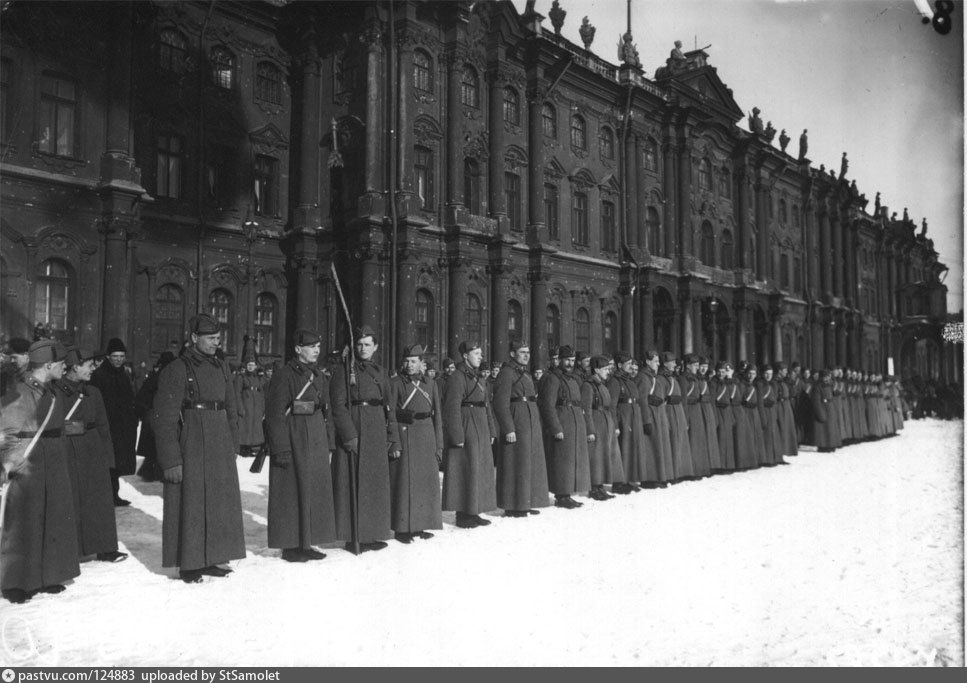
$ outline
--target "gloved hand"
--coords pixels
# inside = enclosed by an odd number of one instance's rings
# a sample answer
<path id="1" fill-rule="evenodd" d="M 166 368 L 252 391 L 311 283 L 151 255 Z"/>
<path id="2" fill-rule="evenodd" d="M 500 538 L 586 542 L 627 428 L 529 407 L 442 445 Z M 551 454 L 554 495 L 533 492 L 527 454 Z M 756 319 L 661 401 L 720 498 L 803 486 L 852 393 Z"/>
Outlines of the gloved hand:
<path id="1" fill-rule="evenodd" d="M 283 451 L 285 452 L 273 453 L 272 457 L 271 465 L 278 468 L 283 469 L 287 468 L 292 461 L 292 456 L 291 451 Z"/>
<path id="2" fill-rule="evenodd" d="M 183 477 L 183 465 L 178 465 L 168 468 L 163 471 L 163 478 L 164 482 L 172 484 L 178 484 L 182 483 Z"/>
<path id="3" fill-rule="evenodd" d="M 643 433 L 646 435 L 652 435 L 654 431 L 653 423 L 643 423 Z"/>

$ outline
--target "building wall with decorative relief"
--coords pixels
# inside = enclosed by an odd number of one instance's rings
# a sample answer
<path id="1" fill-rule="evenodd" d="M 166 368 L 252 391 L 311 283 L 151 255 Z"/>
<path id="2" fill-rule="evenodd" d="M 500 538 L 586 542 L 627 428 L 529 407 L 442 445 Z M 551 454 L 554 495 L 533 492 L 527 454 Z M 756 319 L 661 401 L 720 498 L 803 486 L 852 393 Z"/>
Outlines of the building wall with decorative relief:
<path id="1" fill-rule="evenodd" d="M 461 339 L 480 339 L 488 358 L 502 360 L 511 337 L 529 339 L 537 365 L 546 362 L 548 348 L 563 343 L 591 352 L 658 348 L 760 362 L 795 360 L 814 366 L 841 364 L 885 372 L 888 356 L 904 375 L 935 372 L 945 311 L 942 266 L 927 234 L 877 202 L 871 211 L 842 159 L 839 174 L 787 149 L 790 139 L 750 114 L 748 131 L 738 126 L 747 118 L 703 50 L 689 52 L 645 77 L 629 35 L 615 65 L 560 36 L 558 24 L 507 2 L 281 2 L 104 4 L 92 35 L 101 35 L 88 68 L 25 27 L 50 6 L 28 3 L 6 10 L 3 48 L 6 109 L 39 121 L 46 60 L 71 65 L 83 95 L 77 110 L 98 124 L 78 128 L 79 152 L 62 155 L 39 151 L 36 126 L 15 125 L 3 139 L 4 331 L 19 335 L 38 320 L 38 270 L 53 255 L 72 270 L 71 322 L 62 333 L 96 347 L 116 332 L 132 340 L 137 358 L 155 358 L 195 309 L 216 311 L 226 325 L 228 357 L 237 357 L 244 333 L 258 336 L 264 356 L 279 358 L 296 327 L 313 327 L 336 349 L 349 337 L 336 283 L 341 285 L 354 325 L 369 323 L 378 329 L 382 361 L 391 365 L 403 345 L 420 341 L 433 361 L 455 355 Z"/>

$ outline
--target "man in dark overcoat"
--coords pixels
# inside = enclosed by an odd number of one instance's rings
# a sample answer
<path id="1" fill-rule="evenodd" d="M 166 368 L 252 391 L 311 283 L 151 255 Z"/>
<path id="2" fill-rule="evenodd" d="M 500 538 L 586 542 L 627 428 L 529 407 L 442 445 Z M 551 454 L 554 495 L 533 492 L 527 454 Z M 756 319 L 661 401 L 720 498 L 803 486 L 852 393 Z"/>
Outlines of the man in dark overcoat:
<path id="1" fill-rule="evenodd" d="M 268 547 L 282 549 L 282 559 L 291 562 L 301 562 L 324 559 L 325 554 L 313 548 L 313 544 L 325 544 L 337 540 L 330 461 L 335 442 L 331 420 L 327 421 L 330 396 L 329 380 L 317 365 L 321 344 L 321 338 L 313 331 L 301 329 L 295 332 L 295 357 L 274 373 L 268 387 L 265 405 L 265 418 L 271 456 L 268 508 Z"/>
<path id="2" fill-rule="evenodd" d="M 443 453 L 442 407 L 438 385 L 424 375 L 423 347 L 417 344 L 403 348 L 403 366 L 401 372 L 390 380 L 392 392 L 391 406 L 395 412 L 401 447 L 400 457 L 390 461 L 391 501 L 391 525 L 396 539 L 402 543 L 411 543 L 414 538 L 430 539 L 434 536 L 427 529 L 442 529 L 442 516 L 439 471 Z"/>
<path id="3" fill-rule="evenodd" d="M 100 392 L 88 383 L 94 368 L 93 354 L 85 350 L 69 347 L 66 358 L 67 372 L 65 377 L 52 384 L 65 412 L 64 436 L 72 487 L 75 515 L 77 521 L 79 551 L 81 555 L 96 555 L 98 561 L 117 562 L 127 559 L 127 554 L 119 552 L 115 512 L 112 497 L 110 470 L 114 463 L 114 454 L 106 413 Z"/>
<path id="4" fill-rule="evenodd" d="M 265 438 L 263 426 L 266 400 L 265 391 L 270 381 L 258 365 L 253 338 L 247 335 L 245 340 L 241 357 L 243 368 L 234 378 L 237 400 L 239 428 L 240 455 L 248 457 L 258 456 L 263 449 Z"/>
<path id="5" fill-rule="evenodd" d="M 504 363 L 497 375 L 493 399 L 493 410 L 498 429 L 497 467 L 497 506 L 504 509 L 507 517 L 525 517 L 529 514 L 539 514 L 539 508 L 548 506 L 548 484 L 540 415 L 537 406 L 537 391 L 528 369 L 531 354 L 528 342 L 516 339 L 510 342 L 510 360 Z"/>
<path id="6" fill-rule="evenodd" d="M 456 511 L 456 526 L 463 528 L 474 528 L 491 524 L 479 514 L 497 508 L 493 454 L 491 449 L 496 433 L 487 390 L 479 370 L 482 359 L 481 346 L 475 341 L 464 341 L 458 346 L 463 359 L 448 379 L 443 398 L 445 454 L 443 488 L 443 509 Z"/>
<path id="7" fill-rule="evenodd" d="M 337 441 L 332 467 L 337 534 L 340 539 L 350 539 L 352 535 L 351 487 L 353 487 L 350 457 L 358 460 L 356 497 L 358 512 L 358 533 L 361 552 L 384 549 L 391 534 L 391 492 L 388 460 L 400 457 L 400 445 L 395 413 L 391 406 L 391 387 L 385 370 L 373 360 L 378 348 L 377 336 L 371 327 L 365 326 L 356 331 L 355 356 L 349 374 L 343 365 L 334 366 L 330 391 Z M 347 549 L 352 550 L 352 543 L 347 542 Z"/>
<path id="8" fill-rule="evenodd" d="M 130 502 L 119 497 L 119 477 L 135 473 L 138 419 L 136 414 L 135 395 L 132 378 L 125 367 L 126 348 L 121 339 L 113 338 L 109 341 L 106 351 L 107 362 L 102 363 L 92 374 L 90 384 L 99 390 L 104 400 L 109 423 L 114 451 L 114 466 L 111 471 L 115 506 L 128 506 Z"/>
<path id="9" fill-rule="evenodd" d="M 832 377 L 829 371 L 824 369 L 819 372 L 818 380 L 809 393 L 810 421 L 808 431 L 811 437 L 811 441 L 817 448 L 818 452 L 833 452 L 841 443 L 832 415 L 835 408 L 832 395 Z"/>
<path id="10" fill-rule="evenodd" d="M 589 497 L 601 501 L 616 497 L 605 490 L 604 485 L 625 481 L 625 476 L 619 448 L 618 436 L 620 432 L 616 419 L 616 410 L 617 402 L 608 389 L 608 381 L 615 367 L 610 359 L 600 355 L 590 358 L 590 378 L 581 386 L 582 402 L 585 408 L 589 434 L 595 437 L 588 445 L 591 489 Z"/>
<path id="11" fill-rule="evenodd" d="M 656 477 L 657 472 L 653 472 L 653 477 L 648 477 L 648 457 L 644 429 L 646 424 L 649 429 L 653 427 L 650 413 L 643 413 L 638 381 L 631 374 L 634 359 L 626 351 L 618 351 L 614 356 L 615 369 L 607 381 L 607 389 L 614 404 L 616 427 L 619 431 L 618 440 L 618 448 L 622 464 L 619 477 L 613 478 L 612 492 L 624 495 L 640 490 L 638 482 L 646 482 Z"/>
<path id="12" fill-rule="evenodd" d="M 590 491 L 590 468 L 588 454 L 588 434 L 579 381 L 574 377 L 575 353 L 571 347 L 563 346 L 558 349 L 560 366 L 550 369 L 544 377 L 538 390 L 538 402 L 543 428 L 545 454 L 547 461 L 549 488 L 555 495 L 555 506 L 570 509 L 578 508 L 584 504 L 573 499 L 572 494 Z"/>
<path id="13" fill-rule="evenodd" d="M 191 347 L 161 372 L 152 412 L 158 461 L 163 471 L 164 490 L 162 563 L 164 567 L 180 567 L 179 577 L 187 583 L 201 582 L 204 575 L 224 577 L 232 571 L 217 565 L 246 557 L 241 502 L 236 462 L 238 442 L 236 396 L 229 367 L 214 354 L 221 344 L 221 330 L 217 321 L 208 314 L 199 314 L 189 320 Z"/>
<path id="14" fill-rule="evenodd" d="M 0 429 L 16 444 L 4 463 L 4 473 L 9 479 L 5 494 L 7 501 L 0 545 L 0 587 L 3 597 L 14 603 L 26 602 L 37 592 L 59 593 L 64 590 L 63 584 L 79 575 L 77 530 L 73 507 L 73 497 L 63 433 L 65 410 L 63 404 L 49 387 L 51 381 L 60 379 L 64 372 L 65 348 L 54 340 L 44 339 L 29 345 L 29 366 L 4 397 L 0 419 Z M 43 430 L 32 451 L 23 459 L 26 447 L 43 425 Z"/>

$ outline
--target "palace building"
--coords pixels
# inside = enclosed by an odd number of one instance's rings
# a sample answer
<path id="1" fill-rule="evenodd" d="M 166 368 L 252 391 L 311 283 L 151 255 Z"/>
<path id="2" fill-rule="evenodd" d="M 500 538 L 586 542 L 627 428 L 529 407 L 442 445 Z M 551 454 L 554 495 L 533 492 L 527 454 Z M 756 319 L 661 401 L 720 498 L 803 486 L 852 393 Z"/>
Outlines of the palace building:
<path id="1" fill-rule="evenodd" d="M 593 26 L 582 26 L 583 47 L 559 35 L 566 9 L 555 3 L 547 18 L 507 1 L 235 2 L 5 2 L 2 20 L 0 333 L 30 337 L 38 324 L 66 340 L 97 349 L 116 336 L 126 341 L 131 360 L 149 362 L 183 341 L 189 316 L 207 310 L 224 324 L 226 356 L 237 363 L 246 334 L 253 337 L 263 362 L 286 358 L 295 328 L 315 328 L 337 349 L 349 340 L 340 287 L 354 325 L 369 323 L 379 330 L 380 362 L 393 366 L 403 345 L 419 341 L 436 361 L 456 354 L 461 339 L 480 339 L 488 359 L 503 360 L 512 337 L 528 338 L 538 366 L 559 343 L 592 353 L 657 348 L 759 362 L 798 361 L 813 368 L 837 364 L 885 373 L 891 357 L 900 376 L 943 377 L 942 330 L 947 315 L 941 263 L 925 228 L 861 193 L 842 159 L 838 173 L 810 161 L 805 144 L 763 127 L 756 109 L 748 120 L 704 50 L 675 54 L 646 79 L 629 29 L 614 64 L 592 52 Z"/>

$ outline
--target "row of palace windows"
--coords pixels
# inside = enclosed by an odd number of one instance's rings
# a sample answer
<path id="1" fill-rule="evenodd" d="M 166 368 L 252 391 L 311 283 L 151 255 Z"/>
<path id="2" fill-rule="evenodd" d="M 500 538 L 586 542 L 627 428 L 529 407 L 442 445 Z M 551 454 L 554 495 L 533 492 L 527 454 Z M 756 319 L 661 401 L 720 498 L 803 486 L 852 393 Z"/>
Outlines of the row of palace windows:
<path id="1" fill-rule="evenodd" d="M 703 159 L 699 162 L 697 179 L 699 190 L 712 193 L 717 189 L 719 196 L 728 200 L 732 200 L 732 181 L 731 172 L 726 168 L 722 168 L 714 170 L 711 163 L 708 159 Z"/>
<path id="2" fill-rule="evenodd" d="M 55 333 L 70 335 L 75 327 L 74 308 L 77 288 L 72 269 L 60 259 L 49 259 L 41 262 L 34 280 L 34 325 L 41 324 Z M 176 284 L 165 284 L 157 288 L 152 303 L 152 352 L 159 352 L 180 347 L 185 335 L 187 316 L 187 301 L 184 290 Z M 278 345 L 277 330 L 279 319 L 279 301 L 272 293 L 262 292 L 256 296 L 254 328 L 257 354 L 278 355 L 281 351 Z M 223 349 L 228 353 L 234 352 L 236 343 L 235 317 L 236 307 L 233 295 L 227 290 L 219 288 L 209 293 L 208 312 L 221 323 L 223 331 Z"/>
<path id="3" fill-rule="evenodd" d="M 436 343 L 433 295 L 425 289 L 419 289 L 416 294 L 415 313 L 415 334 L 417 343 L 431 350 L 436 349 Z M 471 292 L 466 299 L 464 333 L 467 339 L 481 341 L 484 334 L 484 308 L 480 298 Z M 591 317 L 587 308 L 579 306 L 575 312 L 574 327 L 574 348 L 578 351 L 590 352 L 591 342 Z M 508 317 L 506 323 L 507 341 L 525 338 L 524 329 L 523 308 L 518 301 L 511 299 L 508 303 Z M 555 304 L 548 304 L 545 314 L 545 328 L 546 340 L 549 347 L 558 347 L 561 343 L 561 311 Z M 602 337 L 604 350 L 612 354 L 617 350 L 618 336 L 618 318 L 614 312 L 605 312 L 602 317 Z M 499 349 L 491 353 L 500 353 Z"/>
<path id="4" fill-rule="evenodd" d="M 182 136 L 174 134 L 162 134 L 157 136 L 156 155 L 155 196 L 171 199 L 181 199 L 185 197 L 186 183 L 186 159 L 185 140 Z M 208 201 L 221 208 L 230 208 L 237 198 L 238 168 L 235 149 L 223 146 L 210 148 L 207 159 L 204 182 Z M 278 159 L 263 155 L 255 155 L 252 166 L 250 201 L 254 215 L 279 217 L 281 209 L 279 198 L 280 180 Z"/>
<path id="5" fill-rule="evenodd" d="M 777 203 L 778 211 L 778 222 L 782 225 L 786 225 L 791 220 L 792 227 L 796 228 L 800 228 L 800 213 L 798 205 L 793 204 L 790 211 L 785 198 L 780 198 Z M 775 216 L 772 202 L 770 200 L 769 205 L 769 218 L 774 220 Z"/>
<path id="6" fill-rule="evenodd" d="M 160 34 L 158 60 L 159 68 L 163 71 L 180 75 L 188 70 L 190 54 L 186 37 L 175 29 L 163 29 Z M 235 90 L 238 78 L 238 59 L 234 53 L 225 46 L 215 46 L 210 49 L 208 56 L 208 72 L 210 84 L 226 90 Z M 281 105 L 283 100 L 283 73 L 273 62 L 264 61 L 257 63 L 254 78 L 254 99 L 272 104 Z"/>

